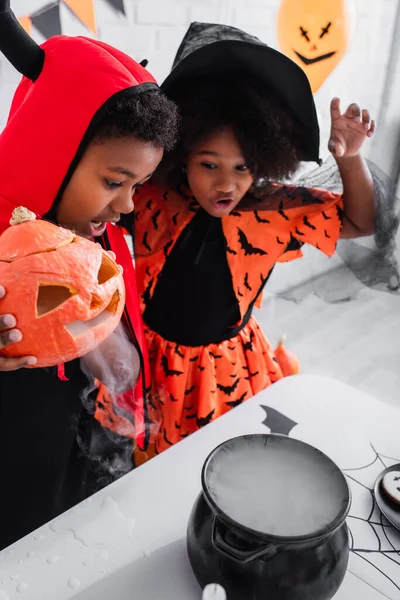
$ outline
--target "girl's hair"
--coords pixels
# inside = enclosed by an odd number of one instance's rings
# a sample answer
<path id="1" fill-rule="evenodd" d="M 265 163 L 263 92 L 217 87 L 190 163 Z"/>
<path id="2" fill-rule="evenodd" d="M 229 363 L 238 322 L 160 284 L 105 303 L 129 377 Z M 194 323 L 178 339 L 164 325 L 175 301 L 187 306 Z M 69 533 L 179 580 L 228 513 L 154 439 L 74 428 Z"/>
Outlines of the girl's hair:
<path id="1" fill-rule="evenodd" d="M 92 140 L 93 144 L 111 138 L 136 137 L 158 147 L 162 147 L 167 151 L 171 151 L 177 141 L 179 114 L 178 109 L 175 103 L 159 90 L 147 90 L 128 97 L 121 97 L 111 107 L 107 108 L 104 116 L 101 120 Z"/>
<path id="2" fill-rule="evenodd" d="M 206 137 L 225 127 L 232 127 L 254 179 L 261 181 L 265 190 L 271 181 L 281 181 L 289 177 L 299 164 L 300 146 L 295 120 L 272 91 L 259 88 L 255 82 L 247 82 L 245 78 L 208 78 L 185 79 L 168 94 L 177 104 L 181 112 L 179 132 L 179 142 L 173 151 L 165 155 L 159 170 L 160 175 L 170 183 L 177 183 L 182 177 L 182 168 L 189 152 Z"/>

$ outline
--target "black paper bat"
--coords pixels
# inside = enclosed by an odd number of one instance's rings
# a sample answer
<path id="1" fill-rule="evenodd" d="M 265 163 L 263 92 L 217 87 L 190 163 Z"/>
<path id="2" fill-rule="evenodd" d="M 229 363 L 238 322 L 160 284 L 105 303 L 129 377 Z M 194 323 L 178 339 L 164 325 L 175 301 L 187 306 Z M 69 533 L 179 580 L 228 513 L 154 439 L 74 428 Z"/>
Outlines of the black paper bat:
<path id="1" fill-rule="evenodd" d="M 261 405 L 261 408 L 263 408 L 266 414 L 266 418 L 262 423 L 273 433 L 288 435 L 291 431 L 297 424 L 297 423 L 293 421 L 273 408 Z"/>
<path id="2" fill-rule="evenodd" d="M 184 373 L 182 371 L 170 369 L 168 365 L 168 359 L 164 354 L 161 358 L 161 365 L 166 376 L 166 377 L 177 376 L 181 375 Z"/>
<path id="3" fill-rule="evenodd" d="M 206 417 L 202 418 L 197 418 L 197 425 L 199 428 L 209 424 L 211 421 L 215 411 L 215 409 L 213 409 Z"/>
<path id="4" fill-rule="evenodd" d="M 173 215 L 172 220 L 174 225 L 176 226 L 177 224 L 177 219 L 179 215 L 179 213 L 175 213 L 177 214 Z"/>
<path id="5" fill-rule="evenodd" d="M 150 211 L 152 208 L 152 199 L 149 199 L 147 203 L 146 204 L 147 209 Z"/>
<path id="6" fill-rule="evenodd" d="M 171 402 L 178 402 L 178 399 L 175 398 L 172 394 L 173 393 L 169 393 L 170 398 Z"/>
<path id="7" fill-rule="evenodd" d="M 213 353 L 213 352 L 210 351 L 209 354 L 211 356 L 215 359 L 218 359 L 222 358 L 222 355 L 218 355 Z"/>
<path id="8" fill-rule="evenodd" d="M 217 383 L 217 388 L 223 392 L 225 394 L 229 396 L 235 391 L 239 383 L 240 379 L 239 377 L 231 386 L 226 386 Z"/>
<path id="9" fill-rule="evenodd" d="M 238 229 L 239 237 L 239 241 L 243 251 L 244 251 L 245 256 L 260 255 L 260 256 L 265 255 L 268 253 L 263 249 L 252 246 L 248 240 L 244 232 L 239 228 Z"/>
<path id="10" fill-rule="evenodd" d="M 225 404 L 233 408 L 241 404 L 245 399 L 247 395 L 247 392 L 244 392 L 237 400 L 226 402 Z"/>
<path id="11" fill-rule="evenodd" d="M 276 239 L 278 244 L 280 245 L 284 245 L 284 242 L 281 241 L 277 235 Z"/>
<path id="12" fill-rule="evenodd" d="M 237 252 L 229 247 L 229 245 L 226 245 L 226 251 L 231 254 L 236 255 L 237 255 Z"/>
<path id="13" fill-rule="evenodd" d="M 175 428 L 177 429 L 181 429 L 181 425 L 178 425 L 177 421 L 175 421 Z"/>
<path id="14" fill-rule="evenodd" d="M 249 278 L 249 274 L 246 272 L 244 280 L 244 286 L 250 291 L 252 291 L 252 289 L 250 285 L 248 280 Z"/>
<path id="15" fill-rule="evenodd" d="M 205 369 L 206 368 L 199 365 L 197 367 L 200 371 L 204 371 Z"/>
<path id="16" fill-rule="evenodd" d="M 196 387 L 194 384 L 193 386 L 186 390 L 185 391 L 184 393 L 186 397 L 188 395 L 194 391 Z"/>
<path id="17" fill-rule="evenodd" d="M 325 232 L 325 237 L 330 239 L 331 237 L 327 232 L 325 229 L 324 234 Z"/>
<path id="18" fill-rule="evenodd" d="M 298 229 L 296 225 L 295 231 L 297 235 L 304 236 L 305 234 Z"/>
<path id="19" fill-rule="evenodd" d="M 323 210 L 322 213 L 322 215 L 325 220 L 331 220 L 332 217 L 330 217 L 327 215 L 326 214 Z"/>
<path id="20" fill-rule="evenodd" d="M 195 362 L 199 359 L 199 355 L 196 356 L 191 358 L 190 361 L 191 362 Z"/>
<path id="21" fill-rule="evenodd" d="M 168 193 L 170 192 L 166 191 L 165 191 L 163 195 L 163 199 L 166 201 L 167 201 Z"/>

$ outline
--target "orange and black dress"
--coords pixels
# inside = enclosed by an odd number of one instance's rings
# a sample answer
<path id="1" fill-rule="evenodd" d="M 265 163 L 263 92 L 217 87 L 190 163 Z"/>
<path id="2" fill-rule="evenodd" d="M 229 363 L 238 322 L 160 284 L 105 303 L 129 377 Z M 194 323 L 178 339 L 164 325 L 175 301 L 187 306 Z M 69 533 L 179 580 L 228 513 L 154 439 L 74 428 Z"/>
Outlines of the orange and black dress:
<path id="1" fill-rule="evenodd" d="M 250 208 L 236 210 L 221 219 L 210 216 L 197 203 L 185 185 L 170 191 L 153 183 L 143 186 L 135 197 L 135 255 L 138 283 L 152 375 L 152 404 L 154 423 L 155 452 L 161 452 L 241 403 L 283 376 L 273 350 L 252 314 L 253 307 L 261 301 L 262 291 L 276 263 L 300 257 L 302 244 L 310 243 L 329 256 L 334 253 L 341 227 L 342 196 L 321 190 L 276 185 L 272 195 Z"/>

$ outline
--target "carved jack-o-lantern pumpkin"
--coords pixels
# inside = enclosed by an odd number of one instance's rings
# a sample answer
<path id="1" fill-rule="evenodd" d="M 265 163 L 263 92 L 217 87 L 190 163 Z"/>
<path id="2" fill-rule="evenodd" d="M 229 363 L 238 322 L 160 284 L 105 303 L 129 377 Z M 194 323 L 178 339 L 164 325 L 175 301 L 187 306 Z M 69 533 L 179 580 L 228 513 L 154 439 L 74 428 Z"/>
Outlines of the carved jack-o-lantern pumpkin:
<path id="1" fill-rule="evenodd" d="M 351 0 L 330 0 L 326 2 L 319 0 L 282 0 L 278 17 L 278 40 L 281 51 L 299 65 L 305 72 L 310 82 L 313 93 L 317 92 L 325 80 L 340 62 L 348 47 L 349 38 L 354 21 L 353 6 Z"/>
<path id="2" fill-rule="evenodd" d="M 102 342 L 114 331 L 120 320 L 125 301 L 125 291 L 121 269 L 99 245 L 78 236 L 72 232 L 45 221 L 33 220 L 35 216 L 24 208 L 14 210 L 12 224 L 0 237 L 0 283 L 6 290 L 6 296 L 0 302 L 0 314 L 12 313 L 16 318 L 18 329 L 22 332 L 23 340 L 8 345 L 0 351 L 3 356 L 17 356 L 34 355 L 38 359 L 35 367 L 53 366 L 84 355 Z"/>

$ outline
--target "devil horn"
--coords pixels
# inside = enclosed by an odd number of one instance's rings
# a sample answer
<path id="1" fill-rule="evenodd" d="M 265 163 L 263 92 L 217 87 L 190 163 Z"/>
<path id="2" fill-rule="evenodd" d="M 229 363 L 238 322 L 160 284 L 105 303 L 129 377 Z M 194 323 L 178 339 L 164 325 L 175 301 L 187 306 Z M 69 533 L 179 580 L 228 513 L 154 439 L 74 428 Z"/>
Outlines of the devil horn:
<path id="1" fill-rule="evenodd" d="M 33 81 L 37 79 L 42 70 L 44 61 L 44 51 L 27 33 L 20 24 L 13 13 L 10 8 L 10 0 L 0 0 L 0 50 L 15 68 L 23 75 Z"/>
<path id="2" fill-rule="evenodd" d="M 148 63 L 148 60 L 147 59 L 143 59 L 139 64 L 143 67 L 146 68 Z"/>

